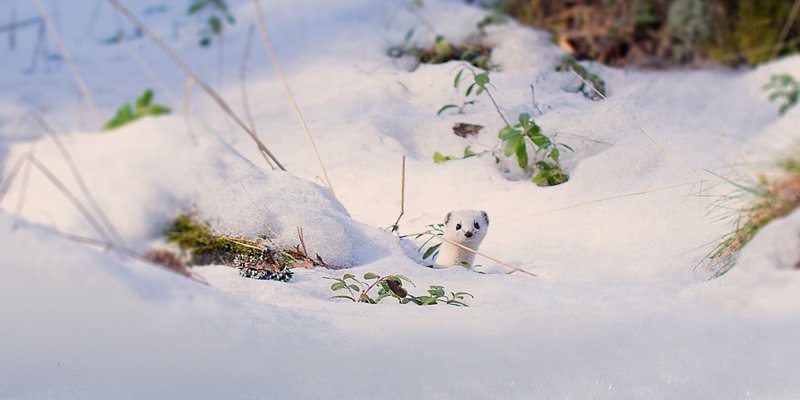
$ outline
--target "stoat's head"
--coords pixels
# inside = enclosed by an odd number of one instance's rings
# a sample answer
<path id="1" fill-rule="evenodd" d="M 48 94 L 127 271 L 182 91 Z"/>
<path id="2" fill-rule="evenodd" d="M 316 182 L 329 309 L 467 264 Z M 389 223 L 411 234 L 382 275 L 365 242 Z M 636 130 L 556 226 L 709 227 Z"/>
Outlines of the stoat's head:
<path id="1" fill-rule="evenodd" d="M 445 217 L 444 225 L 445 237 L 463 244 L 471 244 L 478 245 L 485 237 L 488 229 L 489 221 L 488 215 L 485 211 L 471 210 L 459 210 L 450 212 Z"/>

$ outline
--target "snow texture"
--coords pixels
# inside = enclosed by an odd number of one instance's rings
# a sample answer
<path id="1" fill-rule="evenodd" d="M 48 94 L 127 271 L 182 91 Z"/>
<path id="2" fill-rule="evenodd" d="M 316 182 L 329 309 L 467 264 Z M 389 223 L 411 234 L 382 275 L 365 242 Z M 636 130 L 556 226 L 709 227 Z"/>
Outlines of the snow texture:
<path id="1" fill-rule="evenodd" d="M 769 224 L 743 251 L 735 268 L 717 280 L 699 262 L 734 224 L 712 202 L 736 189 L 721 178 L 751 180 L 797 144 L 800 113 L 798 106 L 781 117 L 762 89 L 772 73 L 800 73 L 800 57 L 788 57 L 752 70 L 636 71 L 586 64 L 608 83 L 609 100 L 594 102 L 575 92 L 577 77 L 554 69 L 563 54 L 547 34 L 513 23 L 489 27 L 486 42 L 495 45 L 491 60 L 503 69 L 491 74 L 494 92 L 508 119 L 533 109 L 530 85 L 535 85 L 538 125 L 576 151 L 562 154 L 571 181 L 553 188 L 538 188 L 507 158 L 497 164 L 490 154 L 439 164 L 432 163 L 433 152 L 460 155 L 468 144 L 476 151 L 495 148 L 502 122 L 485 94 L 463 114 L 435 115 L 442 105 L 462 99 L 451 83 L 460 63 L 412 66 L 409 59 L 392 60 L 385 53 L 413 27 L 417 45 L 430 45 L 438 33 L 457 43 L 468 39 L 487 11 L 455 0 L 429 0 L 417 11 L 405 1 L 338 0 L 263 1 L 272 39 L 328 170 L 336 195 L 325 189 L 318 165 L 255 31 L 246 84 L 255 129 L 289 172 L 271 170 L 250 139 L 196 87 L 190 100 L 191 131 L 181 115 L 186 77 L 105 2 L 97 0 L 45 1 L 104 117 L 151 87 L 173 115 L 142 120 L 113 132 L 100 133 L 52 39 L 37 47 L 37 28 L 17 29 L 13 48 L 0 36 L 0 185 L 4 185 L 17 161 L 31 153 L 88 205 L 59 150 L 25 113 L 38 109 L 58 133 L 95 198 L 130 249 L 140 252 L 163 244 L 162 230 L 179 214 L 189 211 L 221 233 L 268 238 L 286 246 L 298 245 L 297 228 L 302 227 L 309 252 L 350 273 L 405 274 L 417 284 L 408 291 L 422 294 L 430 284 L 473 294 L 469 308 L 354 304 L 332 300 L 329 277 L 344 273 L 327 269 L 298 270 L 291 283 L 249 280 L 224 265 L 193 268 L 205 285 L 128 257 L 63 239 L 65 233 L 101 239 L 77 209 L 40 171 L 26 163 L 0 205 L 0 392 L 2 399 L 171 398 L 353 398 L 796 399 L 800 393 L 800 270 L 800 213 Z M 256 22 L 252 1 L 230 1 L 236 21 L 210 49 L 197 46 L 197 33 L 208 16 L 186 17 L 185 2 L 126 2 L 244 118 L 239 68 L 249 30 Z M 461 268 L 429 269 L 416 250 L 421 243 L 386 231 L 400 211 L 400 164 L 407 156 L 403 234 L 415 234 L 457 208 L 487 210 L 492 224 L 480 251 L 541 275 L 535 279 L 478 256 L 484 275 Z M 40 15 L 33 2 L 11 0 L 0 4 L 0 13 L 22 20 Z M 479 136 L 464 139 L 451 134 L 457 121 L 485 125 Z M 105 43 L 120 31 L 125 43 Z"/>

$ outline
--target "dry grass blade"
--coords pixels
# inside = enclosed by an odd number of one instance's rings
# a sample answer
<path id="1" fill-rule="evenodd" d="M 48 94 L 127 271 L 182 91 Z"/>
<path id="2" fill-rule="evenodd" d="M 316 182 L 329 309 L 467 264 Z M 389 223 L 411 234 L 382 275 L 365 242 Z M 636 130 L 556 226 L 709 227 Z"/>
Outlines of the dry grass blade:
<path id="1" fill-rule="evenodd" d="M 34 156 L 29 154 L 27 158 L 61 193 L 65 196 L 82 215 L 95 231 L 98 235 L 102 237 L 104 241 L 111 244 L 112 248 L 114 248 L 112 238 L 108 235 L 100 224 L 92 214 L 68 188 L 45 166 Z"/>
<path id="2" fill-rule="evenodd" d="M 74 162 L 71 155 L 66 147 L 60 139 L 58 135 L 38 112 L 32 112 L 32 117 L 39 127 L 45 132 L 55 145 L 62 157 L 67 163 L 71 173 L 84 197 L 88 202 L 93 211 L 99 218 L 113 239 L 115 244 L 123 247 L 127 246 L 116 228 L 103 210 L 90 190 L 77 166 Z"/>
<path id="3" fill-rule="evenodd" d="M 308 125 L 300 109 L 296 99 L 283 70 L 276 53 L 272 46 L 263 11 L 260 0 L 253 0 L 256 8 L 257 18 L 262 39 L 264 45 L 271 62 L 283 85 L 293 110 L 300 122 L 305 132 L 307 139 L 315 154 L 315 156 L 322 172 L 326 184 L 333 195 L 335 196 L 334 190 L 323 162 Z"/>
<path id="4" fill-rule="evenodd" d="M 198 144 L 194 130 L 191 119 L 191 99 L 194 86 L 195 82 L 192 77 L 188 77 L 185 83 L 184 95 L 182 105 L 182 112 L 184 121 L 187 131 L 187 135 L 189 136 L 190 140 L 196 148 Z M 268 158 L 268 162 L 272 165 L 269 159 Z"/>
<path id="5" fill-rule="evenodd" d="M 790 31 L 795 22 L 797 17 L 800 12 L 800 0 L 795 0 L 788 17 L 783 27 L 779 37 L 772 51 L 771 57 L 772 59 L 776 58 L 779 54 Z"/>
<path id="6" fill-rule="evenodd" d="M 103 122 L 93 97 L 89 89 L 76 66 L 70 52 L 69 52 L 49 14 L 42 0 L 34 0 L 45 21 L 46 25 L 64 58 L 74 78 L 75 82 L 87 103 L 98 127 L 103 125 Z"/>
<path id="7" fill-rule="evenodd" d="M 24 157 L 20 157 L 12 168 L 7 179 L 4 181 L 2 186 L 0 186 L 0 203 L 1 205 L 6 195 L 17 176 L 23 165 L 26 158 Z"/>
<path id="8" fill-rule="evenodd" d="M 21 219 L 21 217 L 24 207 L 31 171 L 31 163 L 26 163 L 23 173 L 20 194 L 18 198 L 17 206 L 15 210 L 14 223 L 13 221 L 12 229 L 16 229 Z M 38 142 L 34 141 L 30 146 L 30 148 L 27 154 L 27 158 L 35 154 Z"/>
<path id="9" fill-rule="evenodd" d="M 475 250 L 456 242 L 441 236 L 437 236 L 437 238 L 443 241 L 470 252 L 490 260 L 519 272 L 526 274 L 533 277 L 537 277 L 539 276 L 522 268 L 497 259 L 477 250 Z M 426 234 L 434 235 L 430 233 Z"/>
<path id="10" fill-rule="evenodd" d="M 281 170 L 286 170 L 283 166 L 272 153 L 257 136 L 242 120 L 231 108 L 225 100 L 208 84 L 204 81 L 184 62 L 171 50 L 140 20 L 117 0 L 107 0 L 110 4 L 127 18 L 144 33 L 146 37 L 164 52 L 166 56 L 188 76 L 190 76 L 205 93 L 241 128 L 245 131 L 256 144 L 260 152 L 265 160 L 274 162 Z"/>

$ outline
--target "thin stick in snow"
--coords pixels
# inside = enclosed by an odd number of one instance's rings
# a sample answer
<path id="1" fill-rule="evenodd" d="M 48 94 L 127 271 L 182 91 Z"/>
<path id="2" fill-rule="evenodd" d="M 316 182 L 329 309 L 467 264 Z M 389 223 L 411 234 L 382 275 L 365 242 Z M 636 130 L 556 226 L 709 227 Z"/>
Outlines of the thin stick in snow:
<path id="1" fill-rule="evenodd" d="M 113 239 L 115 244 L 126 247 L 125 243 L 118 231 L 101 207 L 89 189 L 80 171 L 74 162 L 68 150 L 56 133 L 45 120 L 41 114 L 37 112 L 32 112 L 32 117 L 39 127 L 45 132 L 55 145 L 62 157 L 68 164 L 70 171 L 79 187 L 80 190 L 92 209 L 99 218 Z"/>
<path id="2" fill-rule="evenodd" d="M 99 112 L 93 97 L 88 87 L 79 72 L 71 55 L 62 39 L 45 6 L 41 0 L 34 0 L 45 21 L 46 25 L 64 58 L 82 95 L 88 106 L 99 128 L 103 123 Z"/>
<path id="3" fill-rule="evenodd" d="M 12 230 L 16 230 L 19 224 L 26 200 L 31 171 L 31 163 L 27 163 L 23 172 L 20 193 L 14 215 L 14 221 L 12 225 Z M 31 143 L 27 156 L 31 156 L 35 154 L 38 142 L 35 141 Z"/>
<path id="4" fill-rule="evenodd" d="M 245 47 L 244 51 L 240 60 L 239 76 L 242 101 L 245 115 L 252 131 L 257 132 L 251 110 L 249 100 L 249 96 L 247 88 L 247 69 L 252 47 L 253 37 L 255 29 L 252 25 L 248 31 Z M 270 162 L 270 166 L 274 169 L 275 168 Z"/>
<path id="5" fill-rule="evenodd" d="M 2 186 L 0 186 L 0 203 L 1 205 L 6 195 L 21 169 L 26 158 L 23 156 L 18 159 L 14 166 L 11 170 L 8 177 L 2 182 Z"/>
<path id="6" fill-rule="evenodd" d="M 286 170 L 283 166 L 272 153 L 257 136 L 242 120 L 231 108 L 225 100 L 208 84 L 204 81 L 184 62 L 171 50 L 140 20 L 117 0 L 106 0 L 110 4 L 127 18 L 142 31 L 147 38 L 152 42 L 180 69 L 187 75 L 194 79 L 197 84 L 222 110 L 226 114 L 241 128 L 247 133 L 256 144 L 263 157 L 267 160 L 271 160 L 282 170 Z"/>
<path id="7" fill-rule="evenodd" d="M 73 205 L 81 214 L 103 240 L 109 244 L 110 248 L 114 248 L 113 242 L 110 236 L 105 231 L 96 219 L 72 192 L 66 187 L 62 181 L 58 179 L 55 175 L 34 156 L 29 153 L 27 160 L 34 165 Z"/>
<path id="8" fill-rule="evenodd" d="M 293 110 L 300 122 L 305 132 L 307 139 L 315 154 L 318 163 L 322 171 L 326 185 L 335 198 L 335 193 L 327 172 L 311 133 L 310 129 L 301 111 L 275 51 L 271 43 L 263 11 L 260 0 L 253 0 L 256 8 L 258 22 L 262 40 L 271 62 L 283 85 Z"/>

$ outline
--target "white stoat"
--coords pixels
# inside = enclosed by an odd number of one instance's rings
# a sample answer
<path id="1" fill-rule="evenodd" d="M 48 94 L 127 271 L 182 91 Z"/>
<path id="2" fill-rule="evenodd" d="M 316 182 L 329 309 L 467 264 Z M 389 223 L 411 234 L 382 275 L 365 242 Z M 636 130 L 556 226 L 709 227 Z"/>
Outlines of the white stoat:
<path id="1" fill-rule="evenodd" d="M 473 210 L 459 210 L 450 212 L 446 215 L 443 228 L 444 232 L 443 237 L 457 243 L 474 250 L 478 249 L 487 232 L 489 223 L 488 215 L 485 211 Z M 456 265 L 462 265 L 473 266 L 475 254 L 445 241 L 442 241 L 438 256 L 435 262 L 439 267 L 448 267 Z"/>

